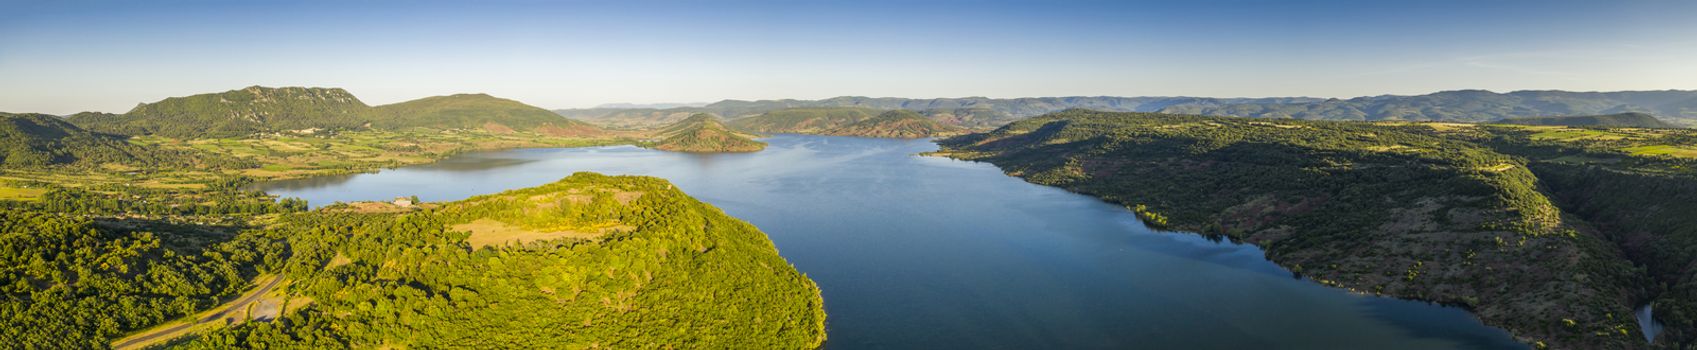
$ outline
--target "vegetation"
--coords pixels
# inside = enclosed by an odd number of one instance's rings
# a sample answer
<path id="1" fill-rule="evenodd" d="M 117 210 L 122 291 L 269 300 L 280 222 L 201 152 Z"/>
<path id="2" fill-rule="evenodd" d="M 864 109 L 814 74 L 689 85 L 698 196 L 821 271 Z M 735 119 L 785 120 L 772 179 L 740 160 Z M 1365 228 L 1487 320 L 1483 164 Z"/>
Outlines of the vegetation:
<path id="1" fill-rule="evenodd" d="M 731 130 L 713 116 L 706 114 L 698 114 L 652 133 L 659 139 L 643 146 L 662 150 L 680 152 L 752 152 L 764 149 L 765 143 L 753 140 L 753 136 Z"/>
<path id="2" fill-rule="evenodd" d="M 50 191 L 38 202 L 0 202 L 0 278 L 0 317 L 7 326 L 0 330 L 0 343 L 47 349 L 105 348 L 107 341 L 129 332 L 209 308 L 245 289 L 253 276 L 278 267 L 289 251 L 281 238 L 261 229 L 245 229 L 247 222 L 229 216 L 252 217 L 260 214 L 304 211 L 304 202 L 292 200 L 279 203 L 266 196 L 223 187 L 190 196 L 151 192 L 109 193 L 61 189 Z M 147 200 L 133 200 L 147 194 Z"/>
<path id="3" fill-rule="evenodd" d="M 1460 90 L 1413 96 L 1379 96 L 1280 103 L 1251 102 L 1247 103 L 1180 103 L 1153 110 L 1165 113 L 1173 113 L 1266 118 L 1284 118 L 1326 120 L 1369 120 L 1486 122 L 1510 118 L 1548 116 L 1590 115 L 1638 112 L 1663 116 L 1684 124 L 1697 123 L 1697 91 L 1634 91 L 1612 92 L 1522 91 L 1502 93 L 1479 90 Z"/>
<path id="4" fill-rule="evenodd" d="M 125 114 L 80 113 L 70 117 L 70 121 L 84 128 L 100 132 L 127 135 L 154 135 L 179 138 L 198 137 L 233 137 L 265 132 L 293 132 L 308 133 L 319 129 L 340 130 L 360 128 L 372 119 L 374 111 L 347 91 L 337 88 L 306 88 L 296 87 L 274 88 L 253 86 L 243 89 L 217 93 L 168 98 L 158 102 L 139 105 Z"/>
<path id="5" fill-rule="evenodd" d="M 1541 184 L 1564 211 L 1596 226 L 1636 265 L 1643 268 L 1648 277 L 1647 294 L 1639 303 L 1655 304 L 1655 318 L 1666 326 L 1658 341 L 1670 347 L 1690 345 L 1697 337 L 1697 266 L 1690 265 L 1693 257 L 1697 257 L 1697 222 L 1690 213 L 1697 211 L 1691 198 L 1697 195 L 1697 154 L 1689 151 L 1697 148 L 1697 129 L 1661 129 L 1484 125 L 1470 128 L 1441 130 L 1410 126 L 1406 129 L 1474 141 L 1526 158 Z"/>
<path id="6" fill-rule="evenodd" d="M 590 122 L 603 127 L 625 130 L 637 130 L 661 127 L 677 123 L 694 115 L 708 112 L 700 108 L 684 107 L 667 109 L 638 108 L 634 109 L 612 109 L 602 108 L 582 110 L 557 110 L 553 112 L 567 117 Z"/>
<path id="7" fill-rule="evenodd" d="M 783 133 L 816 134 L 870 119 L 878 115 L 880 111 L 866 108 L 848 107 L 831 107 L 827 108 L 794 108 L 771 111 L 752 117 L 738 119 L 731 122 L 730 126 L 737 129 L 761 133 Z"/>
<path id="8" fill-rule="evenodd" d="M 531 131 L 545 131 L 556 136 L 593 137 L 602 133 L 598 128 L 583 122 L 566 119 L 550 111 L 511 100 L 498 98 L 485 94 L 458 94 L 449 96 L 436 96 L 376 107 L 376 117 L 371 126 L 378 129 L 398 130 L 411 128 L 456 129 L 479 129 L 499 133 L 509 133 L 516 130 Z"/>
<path id="9" fill-rule="evenodd" d="M 195 165 L 240 167 L 246 164 L 208 157 L 202 157 L 190 152 L 173 152 L 156 150 L 129 144 L 119 137 L 88 132 L 56 117 L 38 114 L 20 114 L 0 113 L 0 169 L 41 168 L 50 166 L 91 168 L 106 165 L 140 167 L 166 167 Z"/>
<path id="10" fill-rule="evenodd" d="M 1631 127 L 1636 128 L 1674 128 L 1678 126 L 1660 120 L 1648 114 L 1642 113 L 1622 113 L 1618 114 L 1583 116 L 1508 118 L 1496 122 L 1504 124 L 1535 125 L 1573 126 Z"/>
<path id="11" fill-rule="evenodd" d="M 72 119 L 119 135 L 91 132 L 54 116 L 0 114 L 0 253 L 0 317 L 7 321 L 0 343 L 52 349 L 102 348 L 127 335 L 230 305 L 262 275 L 284 276 L 282 320 L 211 326 L 213 334 L 166 344 L 193 348 L 502 347 L 729 347 L 796 348 L 820 346 L 824 338 L 822 301 L 814 284 L 785 263 L 759 231 L 654 179 L 581 174 L 548 186 L 453 203 L 366 210 L 345 204 L 307 213 L 304 200 L 277 198 L 247 189 L 254 181 L 354 172 L 428 162 L 460 152 L 485 149 L 598 145 L 631 141 L 540 109 L 484 95 L 456 95 L 370 108 L 337 89 L 258 88 L 170 99 L 121 115 L 86 113 Z M 682 144 L 703 145 L 728 128 L 709 118 L 668 130 Z M 195 333 L 209 327 L 156 334 Z"/>
<path id="12" fill-rule="evenodd" d="M 876 117 L 823 131 L 823 134 L 845 136 L 879 137 L 888 138 L 918 138 L 953 135 L 963 133 L 964 129 L 956 127 L 947 126 L 911 111 L 903 110 L 894 110 L 885 112 Z"/>
<path id="13" fill-rule="evenodd" d="M 633 109 L 611 108 L 556 110 L 560 114 L 608 125 L 638 128 L 651 127 L 680 120 L 695 113 L 713 113 L 732 120 L 790 108 L 825 108 L 846 107 L 891 110 L 901 109 L 918 112 L 944 124 L 972 129 L 994 128 L 1020 119 L 1072 108 L 1124 112 L 1151 112 L 1284 119 L 1328 120 L 1489 122 L 1509 118 L 1553 116 L 1611 114 L 1634 112 L 1654 114 L 1677 124 L 1697 126 L 1697 91 L 1634 91 L 1610 92 L 1522 91 L 1504 93 L 1476 90 L 1462 90 L 1411 96 L 1371 96 L 1344 100 L 1296 97 L 1268 98 L 1132 97 L 1085 96 L 1001 99 L 981 97 L 922 99 L 847 96 L 816 100 L 770 100 L 750 101 L 726 100 L 704 106 L 666 109 Z M 652 118 L 670 118 L 658 122 Z"/>
<path id="14" fill-rule="evenodd" d="M 1009 124 L 995 131 L 944 140 L 942 155 L 991 162 L 1028 181 L 1067 188 L 1135 208 L 1146 218 L 1162 218 L 1173 228 L 1248 241 L 1265 247 L 1270 259 L 1321 283 L 1363 292 L 1442 302 L 1467 307 L 1488 323 L 1508 329 L 1528 343 L 1541 342 L 1555 348 L 1644 347 L 1635 323 L 1624 317 L 1659 289 L 1628 251 L 1624 257 L 1612 229 L 1559 209 L 1535 168 L 1563 151 L 1538 148 L 1525 127 L 1382 124 L 1230 118 L 1071 110 Z M 1664 312 L 1666 293 L 1659 293 L 1658 319 Z M 1688 343 L 1669 332 L 1665 339 Z M 1518 137 L 1493 133 L 1499 128 Z"/>
<path id="15" fill-rule="evenodd" d="M 68 118 L 72 123 L 91 130 L 113 134 L 184 139 L 197 138 L 242 138 L 261 134 L 284 135 L 313 135 L 343 131 L 398 130 L 421 128 L 440 130 L 482 130 L 498 133 L 525 131 L 568 137 L 600 137 L 604 133 L 592 125 L 567 119 L 541 108 L 483 94 L 464 94 L 431 97 L 376 107 L 368 106 L 348 92 L 338 88 L 264 87 L 254 86 L 227 92 L 168 98 L 158 102 L 140 105 L 125 114 L 79 113 Z"/>
<path id="16" fill-rule="evenodd" d="M 187 342 L 183 348 L 362 348 L 385 347 L 430 348 L 814 348 L 824 341 L 824 315 L 819 292 L 812 282 L 785 262 L 760 231 L 686 195 L 661 179 L 580 173 L 551 184 L 444 204 L 440 209 L 398 214 L 339 214 L 321 211 L 286 221 L 300 224 L 288 230 L 297 257 L 288 273 L 298 279 L 292 290 L 312 298 L 313 304 L 277 322 L 240 324 Z M 454 226 L 489 220 L 523 231 L 538 233 L 565 230 L 603 233 L 595 236 L 560 237 L 476 248 L 467 239 L 479 233 L 454 230 Z M 339 266 L 316 269 L 331 256 L 346 257 Z"/>
<path id="17" fill-rule="evenodd" d="M 964 131 L 960 128 L 946 125 L 912 111 L 898 110 L 881 112 L 864 108 L 793 108 L 769 112 L 756 116 L 732 121 L 730 126 L 743 130 L 768 133 L 790 133 L 893 138 L 917 138 L 958 134 Z"/>
<path id="18" fill-rule="evenodd" d="M 560 137 L 529 131 L 494 132 L 485 130 L 435 130 L 416 128 L 402 131 L 364 131 L 328 132 L 311 135 L 258 135 L 241 138 L 212 138 L 182 139 L 148 136 L 132 138 L 130 142 L 159 149 L 183 152 L 193 152 L 249 161 L 260 165 L 229 172 L 258 179 L 278 179 L 367 172 L 377 169 L 427 163 L 456 154 L 473 151 L 535 147 L 574 147 L 628 143 L 629 139 L 605 137 L 595 138 Z"/>
<path id="19" fill-rule="evenodd" d="M 46 192 L 32 201 L 0 201 L 0 300 L 0 317 L 7 321 L 0 342 L 46 348 L 99 348 L 129 333 L 214 308 L 251 288 L 258 275 L 277 274 L 290 278 L 288 300 L 301 300 L 280 321 L 243 323 L 172 345 L 193 348 L 264 347 L 272 348 L 423 347 L 525 347 L 569 345 L 615 347 L 736 347 L 791 348 L 816 347 L 824 340 L 822 301 L 813 283 L 786 263 L 760 231 L 680 192 L 663 180 L 643 177 L 610 177 L 585 173 L 546 186 L 374 214 L 341 210 L 336 206 L 306 213 L 306 202 L 244 190 L 252 180 L 231 177 L 190 188 L 168 189 L 111 184 L 68 187 L 34 182 Z M 472 223 L 492 223 L 506 230 L 495 242 L 475 243 L 481 229 Z M 593 233 L 581 235 L 552 235 L 559 232 Z"/>

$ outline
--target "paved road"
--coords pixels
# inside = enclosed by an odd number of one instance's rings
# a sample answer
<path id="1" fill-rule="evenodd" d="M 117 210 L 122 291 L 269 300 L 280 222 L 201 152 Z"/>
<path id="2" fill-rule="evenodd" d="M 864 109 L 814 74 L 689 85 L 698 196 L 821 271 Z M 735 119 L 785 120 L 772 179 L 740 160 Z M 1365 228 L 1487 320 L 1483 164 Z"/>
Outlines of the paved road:
<path id="1" fill-rule="evenodd" d="M 177 333 L 188 328 L 224 318 L 229 313 L 244 310 L 246 306 L 268 292 L 283 279 L 279 276 L 272 278 L 270 282 L 246 296 L 235 301 L 223 310 L 201 318 L 193 322 L 155 331 L 148 334 L 125 341 L 112 344 L 112 349 L 121 349 L 164 336 L 173 336 Z"/>

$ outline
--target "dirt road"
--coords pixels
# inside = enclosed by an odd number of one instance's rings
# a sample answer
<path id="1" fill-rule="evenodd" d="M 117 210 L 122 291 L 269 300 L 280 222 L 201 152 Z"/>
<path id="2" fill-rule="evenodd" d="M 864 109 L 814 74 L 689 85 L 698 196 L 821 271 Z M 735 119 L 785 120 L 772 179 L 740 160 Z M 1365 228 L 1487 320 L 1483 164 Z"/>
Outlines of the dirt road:
<path id="1" fill-rule="evenodd" d="M 181 336 L 183 331 L 193 327 L 222 319 L 233 312 L 239 312 L 268 292 L 282 280 L 281 276 L 277 276 L 261 287 L 232 302 L 222 310 L 202 317 L 191 323 L 151 331 L 139 336 L 135 336 L 123 341 L 112 343 L 112 349 L 123 349 L 141 344 L 148 344 L 156 338 Z"/>

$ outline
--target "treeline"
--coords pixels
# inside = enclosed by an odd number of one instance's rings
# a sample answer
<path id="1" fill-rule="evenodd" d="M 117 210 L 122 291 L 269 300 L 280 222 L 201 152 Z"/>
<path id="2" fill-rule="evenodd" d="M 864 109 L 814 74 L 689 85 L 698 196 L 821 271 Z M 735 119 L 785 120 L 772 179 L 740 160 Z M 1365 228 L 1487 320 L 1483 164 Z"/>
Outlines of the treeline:
<path id="1" fill-rule="evenodd" d="M 193 217 L 213 216 L 244 217 L 255 215 L 302 212 L 310 208 L 305 200 L 296 198 L 274 199 L 263 192 L 245 189 L 253 180 L 243 177 L 220 179 L 201 190 L 175 190 L 146 188 L 118 185 L 100 185 L 83 188 L 70 188 L 54 186 L 33 202 L 0 201 L 0 208 L 16 208 L 58 213 L 92 216 Z"/>

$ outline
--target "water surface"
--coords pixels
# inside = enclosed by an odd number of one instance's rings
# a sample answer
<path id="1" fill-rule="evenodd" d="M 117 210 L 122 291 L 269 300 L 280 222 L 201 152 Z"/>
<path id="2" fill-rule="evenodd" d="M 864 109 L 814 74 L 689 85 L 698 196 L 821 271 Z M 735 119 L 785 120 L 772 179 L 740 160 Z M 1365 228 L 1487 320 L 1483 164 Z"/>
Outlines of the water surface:
<path id="1" fill-rule="evenodd" d="M 262 187 L 277 195 L 306 198 L 314 207 L 339 201 L 382 200 L 414 194 L 427 201 L 451 200 L 548 183 L 578 171 L 659 176 L 767 232 L 786 258 L 819 283 L 826 302 L 830 348 L 951 348 L 1466 349 L 1526 348 L 1498 329 L 1485 326 L 1462 310 L 1423 303 L 1357 295 L 1292 278 L 1291 273 L 1267 261 L 1256 247 L 1204 239 L 1193 234 L 1152 232 L 1125 209 L 1092 198 L 1006 176 L 993 165 L 914 155 L 937 147 L 928 141 L 782 135 L 769 138 L 767 151 L 744 154 L 690 154 L 655 151 L 626 146 L 567 149 L 532 149 L 465 154 L 436 163 L 365 174 L 268 183 Z"/>

